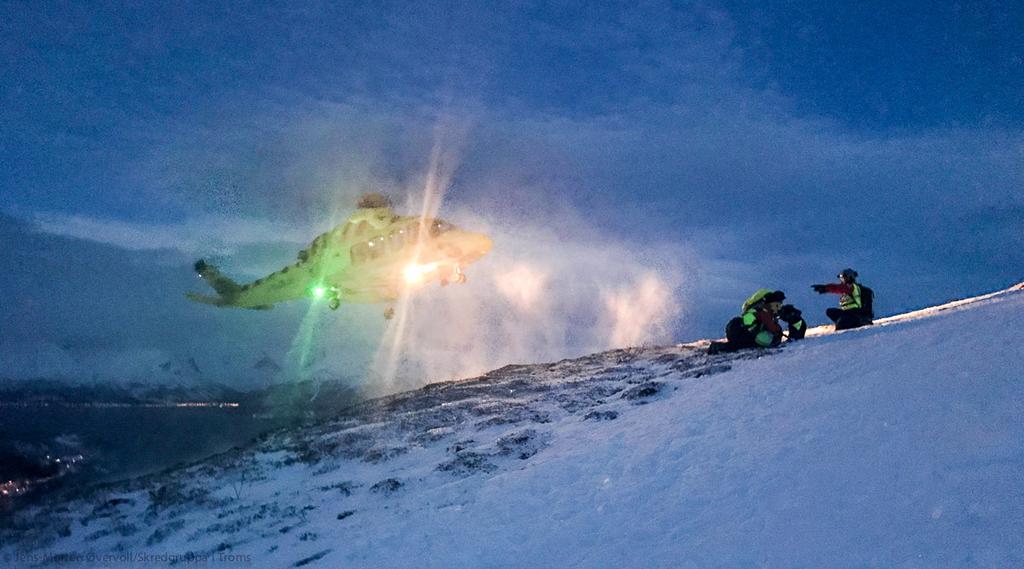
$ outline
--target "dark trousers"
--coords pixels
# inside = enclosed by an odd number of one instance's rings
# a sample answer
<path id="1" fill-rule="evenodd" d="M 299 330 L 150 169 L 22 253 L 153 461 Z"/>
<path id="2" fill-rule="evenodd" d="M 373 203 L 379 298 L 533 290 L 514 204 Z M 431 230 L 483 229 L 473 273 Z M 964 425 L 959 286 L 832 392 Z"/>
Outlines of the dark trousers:
<path id="1" fill-rule="evenodd" d="M 729 321 L 725 329 L 727 341 L 727 343 L 715 342 L 710 349 L 711 353 L 727 352 L 731 352 L 743 349 L 759 347 L 755 340 L 755 334 L 752 334 L 743 324 L 742 317 L 735 317 Z M 781 336 L 777 335 L 771 346 L 777 345 L 781 340 Z"/>
<path id="2" fill-rule="evenodd" d="M 844 310 L 837 308 L 828 308 L 826 312 L 827 317 L 835 323 L 835 330 L 841 330 L 850 329 L 872 324 L 872 317 L 857 309 Z"/>
<path id="3" fill-rule="evenodd" d="M 743 324 L 743 320 L 739 317 L 735 317 L 728 322 L 725 330 L 729 348 L 727 351 L 732 351 L 755 346 L 754 335 L 749 332 Z"/>

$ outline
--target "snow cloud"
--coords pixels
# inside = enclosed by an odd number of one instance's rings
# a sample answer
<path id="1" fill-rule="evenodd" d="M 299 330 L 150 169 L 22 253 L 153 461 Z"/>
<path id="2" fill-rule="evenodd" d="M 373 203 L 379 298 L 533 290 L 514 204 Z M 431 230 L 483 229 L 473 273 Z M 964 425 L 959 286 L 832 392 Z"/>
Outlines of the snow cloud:
<path id="1" fill-rule="evenodd" d="M 678 315 L 680 309 L 673 296 L 670 286 L 655 273 L 647 273 L 629 287 L 606 291 L 603 295 L 606 311 L 605 317 L 610 318 L 610 330 L 609 345 L 614 346 L 634 346 L 657 341 L 664 341 L 672 327 L 674 318 Z"/>
<path id="2" fill-rule="evenodd" d="M 580 233 L 554 231 L 549 227 L 517 224 L 513 227 L 481 226 L 495 240 L 495 249 L 481 261 L 467 268 L 469 283 L 422 292 L 403 305 L 392 327 L 385 333 L 376 368 L 386 384 L 469 377 L 507 364 L 549 361 L 614 348 L 647 343 L 669 342 L 686 305 L 687 292 L 678 255 L 669 243 L 640 257 L 627 244 L 610 239 L 582 238 Z"/>

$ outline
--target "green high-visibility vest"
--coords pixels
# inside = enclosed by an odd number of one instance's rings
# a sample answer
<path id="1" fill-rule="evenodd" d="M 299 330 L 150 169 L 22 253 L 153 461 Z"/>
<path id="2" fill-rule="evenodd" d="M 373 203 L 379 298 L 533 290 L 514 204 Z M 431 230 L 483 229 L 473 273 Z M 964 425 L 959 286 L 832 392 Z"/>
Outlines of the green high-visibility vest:
<path id="1" fill-rule="evenodd" d="M 775 335 L 765 330 L 763 330 L 755 336 L 755 343 L 760 347 L 770 347 L 775 339 Z"/>
<path id="2" fill-rule="evenodd" d="M 756 309 L 747 309 L 742 316 L 742 322 L 748 332 L 754 335 L 754 340 L 755 344 L 761 347 L 767 347 L 771 346 L 776 336 L 768 331 L 763 329 L 762 323 L 757 320 Z"/>
<path id="3" fill-rule="evenodd" d="M 757 319 L 755 309 L 747 309 L 742 315 L 743 324 L 749 332 L 754 333 L 760 324 Z"/>
<path id="4" fill-rule="evenodd" d="M 855 283 L 852 286 L 851 294 L 845 294 L 840 297 L 840 309 L 845 310 L 858 309 L 862 307 L 861 294 L 861 289 L 860 285 Z"/>

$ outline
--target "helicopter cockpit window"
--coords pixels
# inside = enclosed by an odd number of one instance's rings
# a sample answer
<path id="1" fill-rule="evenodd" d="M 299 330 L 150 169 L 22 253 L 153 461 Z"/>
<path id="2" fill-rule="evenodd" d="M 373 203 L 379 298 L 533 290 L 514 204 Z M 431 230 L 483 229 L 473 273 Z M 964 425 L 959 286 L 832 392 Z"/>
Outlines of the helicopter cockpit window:
<path id="1" fill-rule="evenodd" d="M 434 220 L 430 227 L 429 232 L 431 237 L 436 237 L 443 233 L 450 231 L 454 228 L 451 224 L 439 219 L 438 220 Z"/>

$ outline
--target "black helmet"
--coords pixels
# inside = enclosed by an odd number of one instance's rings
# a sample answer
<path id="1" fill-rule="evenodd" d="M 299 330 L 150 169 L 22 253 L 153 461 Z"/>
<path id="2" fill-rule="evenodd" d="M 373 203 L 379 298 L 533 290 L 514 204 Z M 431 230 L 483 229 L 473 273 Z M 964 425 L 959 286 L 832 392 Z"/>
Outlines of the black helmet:
<path id="1" fill-rule="evenodd" d="M 781 307 L 779 314 L 780 319 L 787 322 L 796 322 L 802 318 L 802 314 L 800 310 L 789 304 L 786 304 Z"/>
<path id="2" fill-rule="evenodd" d="M 851 268 L 846 268 L 838 273 L 837 277 L 849 281 L 853 281 L 857 278 L 858 274 L 856 271 Z"/>
<path id="3" fill-rule="evenodd" d="M 779 302 L 780 303 L 785 299 L 785 295 L 783 291 L 777 291 L 779 290 L 768 293 L 763 298 L 765 303 Z"/>

